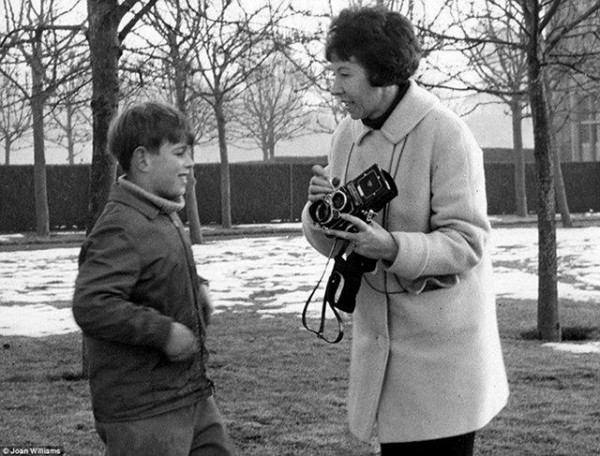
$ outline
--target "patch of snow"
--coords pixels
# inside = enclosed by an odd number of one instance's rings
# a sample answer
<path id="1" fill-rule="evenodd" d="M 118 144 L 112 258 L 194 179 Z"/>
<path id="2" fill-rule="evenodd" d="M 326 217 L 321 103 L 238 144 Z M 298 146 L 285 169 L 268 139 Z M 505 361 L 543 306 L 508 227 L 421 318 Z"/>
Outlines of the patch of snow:
<path id="1" fill-rule="evenodd" d="M 588 342 L 586 343 L 546 343 L 542 345 L 542 346 L 551 348 L 558 351 L 567 352 L 577 354 L 588 354 L 592 353 L 596 354 L 600 354 L 600 342 Z"/>
<path id="2" fill-rule="evenodd" d="M 301 235 L 281 235 L 275 236 L 211 240 L 203 244 L 193 246 L 198 272 L 209 280 L 211 293 L 216 314 L 228 309 L 242 310 L 251 307 L 266 317 L 286 312 L 300 316 L 306 300 L 325 268 L 326 258 L 317 253 Z M 79 330 L 73 320 L 70 308 L 55 308 L 52 303 L 71 301 L 77 272 L 78 247 L 27 251 L 0 252 L 0 335 L 20 335 L 36 337 Z M 537 300 L 537 229 L 533 227 L 521 228 L 498 228 L 493 231 L 491 246 L 495 275 L 494 286 L 498 298 Z M 571 300 L 600 303 L 600 227 L 557 229 L 558 283 L 559 297 Z M 323 282 L 311 301 L 309 316 L 314 317 L 320 312 L 324 286 Z"/>

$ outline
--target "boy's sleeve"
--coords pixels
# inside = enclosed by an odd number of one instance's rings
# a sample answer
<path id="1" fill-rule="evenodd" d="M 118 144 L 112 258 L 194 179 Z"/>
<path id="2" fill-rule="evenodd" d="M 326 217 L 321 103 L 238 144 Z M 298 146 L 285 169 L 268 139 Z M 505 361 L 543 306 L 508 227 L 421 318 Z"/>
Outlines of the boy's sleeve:
<path id="1" fill-rule="evenodd" d="M 134 244 L 121 227 L 107 227 L 98 231 L 84 244 L 79 259 L 79 271 L 75 286 L 73 302 L 73 312 L 75 320 L 85 334 L 95 338 L 130 344 L 154 346 L 161 349 L 166 345 L 173 320 L 154 309 L 131 301 L 131 296 L 140 273 L 140 259 Z"/>

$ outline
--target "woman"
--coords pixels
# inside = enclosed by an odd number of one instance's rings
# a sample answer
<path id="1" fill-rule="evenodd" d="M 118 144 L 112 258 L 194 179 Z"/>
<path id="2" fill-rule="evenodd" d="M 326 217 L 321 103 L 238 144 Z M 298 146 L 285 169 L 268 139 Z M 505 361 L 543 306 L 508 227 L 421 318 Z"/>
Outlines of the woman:
<path id="1" fill-rule="evenodd" d="M 318 251 L 328 256 L 335 237 L 349 241 L 351 251 L 379 261 L 374 272 L 364 274 L 353 316 L 353 335 L 348 407 L 351 432 L 367 442 L 375 429 L 383 455 L 473 455 L 474 435 L 506 405 L 508 390 L 497 325 L 488 242 L 490 231 L 487 211 L 482 152 L 465 124 L 434 97 L 410 79 L 418 67 L 421 51 L 410 22 L 398 13 L 374 8 L 346 9 L 330 24 L 325 53 L 335 75 L 331 91 L 343 103 L 349 113 L 334 133 L 327 167 L 314 166 L 309 188 L 309 201 L 303 213 L 303 229 L 308 242 Z M 345 213 L 342 217 L 353 224 L 357 232 L 329 230 L 316 226 L 309 213 L 308 206 L 334 190 L 331 182 L 339 181 L 342 186 L 376 163 L 393 176 L 399 193 L 370 224 Z"/>

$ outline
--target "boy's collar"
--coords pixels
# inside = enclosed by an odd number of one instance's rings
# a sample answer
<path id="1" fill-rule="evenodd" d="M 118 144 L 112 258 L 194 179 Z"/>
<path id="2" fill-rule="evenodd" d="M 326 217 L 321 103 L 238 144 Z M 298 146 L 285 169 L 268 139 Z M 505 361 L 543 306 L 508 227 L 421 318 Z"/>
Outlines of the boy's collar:
<path id="1" fill-rule="evenodd" d="M 170 214 L 174 212 L 177 212 L 183 209 L 185 205 L 185 201 L 182 195 L 176 200 L 171 200 L 163 198 L 144 189 L 138 185 L 126 179 L 126 174 L 118 178 L 117 183 L 121 188 L 150 203 L 158 209 L 163 212 Z"/>

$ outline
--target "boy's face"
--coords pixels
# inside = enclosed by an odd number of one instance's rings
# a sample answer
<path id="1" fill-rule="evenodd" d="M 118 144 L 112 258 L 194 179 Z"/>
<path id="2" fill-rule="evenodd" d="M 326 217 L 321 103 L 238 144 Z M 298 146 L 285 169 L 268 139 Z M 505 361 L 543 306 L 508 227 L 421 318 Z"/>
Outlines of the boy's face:
<path id="1" fill-rule="evenodd" d="M 149 165 L 150 164 L 147 183 L 150 188 L 146 189 L 161 197 L 171 200 L 175 200 L 180 196 L 184 195 L 190 172 L 194 164 L 191 153 L 191 148 L 188 144 L 183 142 L 173 143 L 166 141 L 160 146 L 157 154 L 148 154 Z"/>

